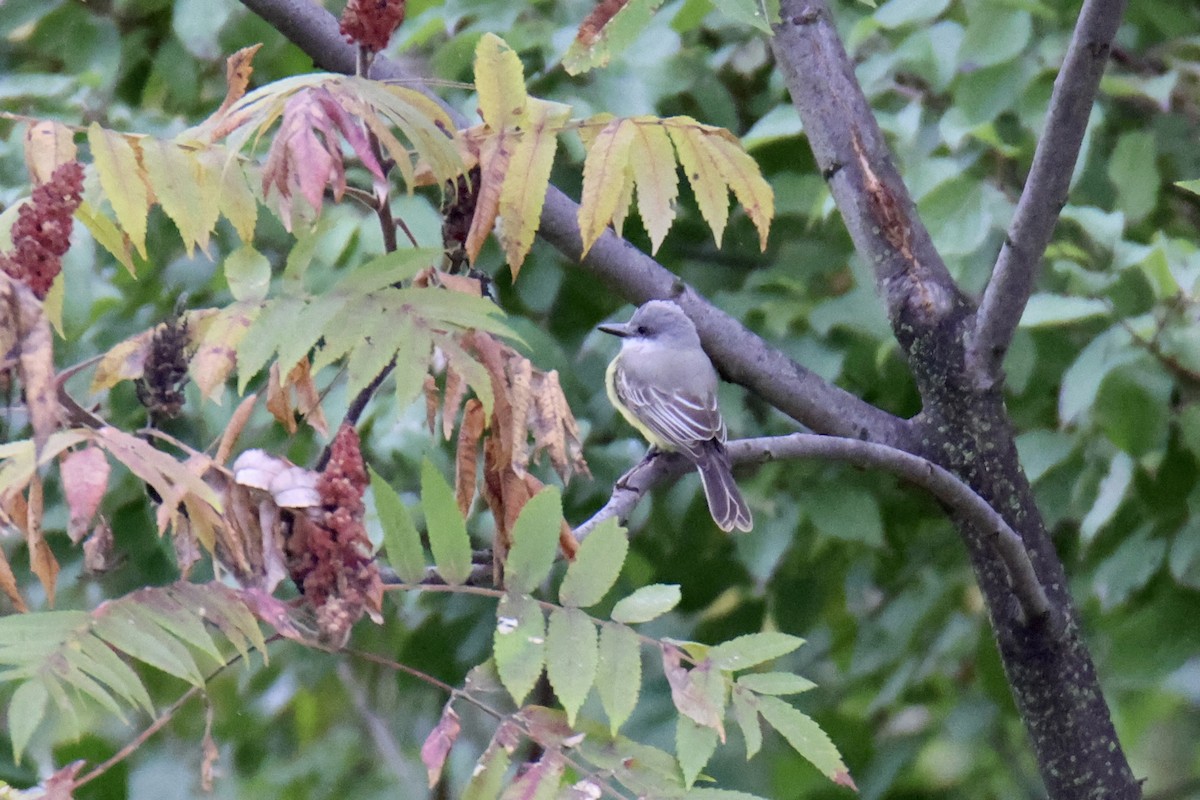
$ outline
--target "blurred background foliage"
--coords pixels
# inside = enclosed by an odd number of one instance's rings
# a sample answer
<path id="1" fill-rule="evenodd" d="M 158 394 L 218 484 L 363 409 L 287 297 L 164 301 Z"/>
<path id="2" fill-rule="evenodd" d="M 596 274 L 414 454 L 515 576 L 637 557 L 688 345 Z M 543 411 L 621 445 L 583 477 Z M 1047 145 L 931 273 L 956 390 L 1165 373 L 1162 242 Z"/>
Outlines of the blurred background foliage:
<path id="1" fill-rule="evenodd" d="M 1200 176 L 1200 5 L 1174 0 L 1130 3 L 1043 276 L 1006 362 L 1008 406 L 1019 429 L 1022 460 L 1064 560 L 1122 741 L 1150 798 L 1200 797 L 1200 324 L 1200 198 L 1172 184 Z M 694 476 L 658 494 L 636 514 L 626 587 L 657 581 L 682 584 L 683 602 L 653 633 L 708 642 L 771 627 L 809 640 L 787 665 L 820 683 L 800 701 L 839 744 L 864 797 L 1022 798 L 1041 791 L 963 550 L 938 505 L 892 478 L 819 463 L 775 463 L 740 476 L 758 523 L 750 536 L 725 537 L 710 523 Z M 718 251 L 687 193 L 658 259 L 728 311 L 818 373 L 895 414 L 915 415 L 919 402 L 864 264 L 857 258 L 809 152 L 761 33 L 736 21 L 737 0 L 670 0 L 639 39 L 606 70 L 570 79 L 558 63 L 590 3 L 413 0 L 388 53 L 447 83 L 438 90 L 468 112 L 471 54 L 482 32 L 501 32 L 522 57 L 533 94 L 575 105 L 576 113 L 689 114 L 741 134 L 775 189 L 779 214 L 766 255 L 739 211 Z M 888 0 L 877 8 L 842 0 L 834 8 L 857 71 L 938 248 L 968 291 L 984 286 L 1021 187 L 1079 4 L 1065 0 Z M 224 96 L 224 56 L 258 41 L 254 85 L 312 69 L 311 60 L 234 0 L 8 0 L 0 5 L 0 109 L 75 124 L 171 135 L 209 114 Z M 273 646 L 270 664 L 231 668 L 209 687 L 221 755 L 215 797 L 419 797 L 426 790 L 417 752 L 445 697 L 412 678 L 349 655 L 331 656 L 285 643 Z M 615 344 L 592 332 L 594 324 L 629 310 L 539 243 L 513 286 L 493 243 L 480 259 L 540 368 L 557 368 L 583 429 L 594 480 L 576 479 L 566 491 L 567 517 L 578 522 L 595 510 L 644 447 L 612 411 L 599 388 Z M 56 341 L 58 365 L 74 364 L 165 318 L 181 295 L 192 308 L 230 301 L 218 264 L 237 237 L 224 229 L 209 252 L 187 257 L 168 219 L 151 217 L 150 257 L 134 280 L 80 230 L 66 261 L 65 338 Z M 351 646 L 397 659 L 454 684 L 488 651 L 491 604 L 478 598 L 392 595 L 385 625 L 360 624 Z M 144 489 L 128 476 L 105 500 L 122 565 L 104 576 L 87 576 L 67 540 L 61 503 L 46 524 L 63 569 L 59 607 L 83 607 L 176 576 L 169 542 L 157 540 Z M 198 797 L 204 708 L 195 702 L 129 760 L 80 792 L 83 798 Z M 415 492 L 420 458 L 429 453 L 449 470 L 449 449 L 423 427 L 423 409 L 395 409 L 384 390 L 362 425 L 368 459 L 401 490 Z M 737 742 L 707 768 L 723 784 L 777 798 L 843 796 L 778 740 L 746 767 Z M 53 764 L 109 757 L 141 729 L 96 711 L 78 742 L 44 730 L 21 765 L 0 746 L 0 780 L 27 786 Z M 315 270 L 347 270 L 382 248 L 375 218 L 348 204 L 325 209 Z M 725 386 L 722 397 L 732 436 L 784 433 L 795 425 L 737 387 Z M 19 124 L 0 119 L 0 210 L 28 193 Z M 669 749 L 675 730 L 662 680 L 650 684 L 628 734 Z M 202 403 L 193 389 L 185 416 L 170 432 L 203 447 L 219 434 L 235 401 Z M 310 464 L 323 444 L 304 432 L 290 440 L 264 413 L 241 440 Z M 459 790 L 491 728 L 469 715 L 451 761 L 450 793 Z M 396 208 L 423 245 L 440 242 L 436 197 L 399 198 Z M 128 429 L 144 421 L 127 383 L 100 400 L 107 419 Z M 257 246 L 280 266 L 293 239 L 272 218 L 260 214 Z M 146 675 L 163 705 L 184 689 L 173 678 Z M 19 573 L 28 576 L 28 557 L 14 536 L 3 539 Z M 578 165 L 556 167 L 555 182 L 577 193 Z M 326 410 L 336 420 L 347 403 L 335 382 Z M 625 233 L 643 248 L 649 241 L 632 219 Z"/>

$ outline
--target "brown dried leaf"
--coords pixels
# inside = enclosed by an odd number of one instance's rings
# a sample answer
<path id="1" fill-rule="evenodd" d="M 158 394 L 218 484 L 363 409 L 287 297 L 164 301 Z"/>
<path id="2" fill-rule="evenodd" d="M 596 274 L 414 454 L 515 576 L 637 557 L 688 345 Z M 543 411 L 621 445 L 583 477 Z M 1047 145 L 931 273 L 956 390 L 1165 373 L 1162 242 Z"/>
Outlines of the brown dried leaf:
<path id="1" fill-rule="evenodd" d="M 202 740 L 202 747 L 203 757 L 201 767 L 201 782 L 202 790 L 207 793 L 212 792 L 213 786 L 214 768 L 220 757 L 219 749 L 212 734 L 214 718 L 214 708 L 212 702 L 206 698 L 205 707 L 205 725 Z"/>
<path id="2" fill-rule="evenodd" d="M 437 414 L 441 399 L 438 395 L 438 390 L 437 379 L 430 375 L 425 375 L 425 422 L 429 427 L 429 435 L 433 436 L 434 425 L 437 421 Z"/>
<path id="3" fill-rule="evenodd" d="M 2 548 L 0 548 L 0 588 L 12 603 L 16 611 L 23 613 L 29 611 L 19 591 L 15 576 Z"/>
<path id="4" fill-rule="evenodd" d="M 237 440 L 253 412 L 257 399 L 257 394 L 250 394 L 242 401 L 232 415 L 223 432 L 214 459 L 216 464 L 223 465 L 228 459 Z"/>
<path id="5" fill-rule="evenodd" d="M 40 478 L 36 473 L 30 483 L 27 503 L 26 528 L 26 540 L 30 555 L 31 570 L 38 578 L 46 592 L 48 604 L 52 607 L 55 600 L 57 576 L 59 572 L 59 565 L 43 536 L 42 528 L 43 504 L 43 490 Z"/>
<path id="6" fill-rule="evenodd" d="M 478 443 L 483 433 L 486 421 L 482 403 L 475 397 L 467 401 L 464 413 L 463 422 L 459 430 L 456 452 L 455 494 L 460 513 L 466 518 L 475 495 L 479 452 Z"/>
<path id="7" fill-rule="evenodd" d="M 531 461 L 544 452 L 548 453 L 553 467 L 564 484 L 576 473 L 590 478 L 590 471 L 583 456 L 581 433 L 559 382 L 557 370 L 544 373 L 536 372 L 533 377 L 533 391 L 534 405 L 529 421 L 534 440 L 534 449 Z"/>
<path id="8" fill-rule="evenodd" d="M 200 548 L 190 520 L 185 523 L 178 525 L 172 538 L 172 543 L 178 568 L 183 578 L 187 580 L 191 569 L 201 558 Z"/>
<path id="9" fill-rule="evenodd" d="M 511 414 L 507 422 L 510 429 L 508 437 L 511 444 L 512 467 L 518 475 L 524 475 L 529 463 L 528 430 L 529 413 L 532 399 L 533 367 L 529 360 L 514 352 L 510 352 L 507 361 L 507 374 Z"/>
<path id="10" fill-rule="evenodd" d="M 39 452 L 49 437 L 60 426 L 59 411 L 54 376 L 51 329 L 40 303 L 30 289 L 0 271 L 0 305 L 9 321 L 5 327 L 14 333 L 11 337 L 18 349 L 17 364 L 36 447 Z"/>
<path id="11" fill-rule="evenodd" d="M 280 368 L 278 362 L 273 362 L 269 368 L 267 392 L 266 408 L 279 423 L 283 425 L 286 432 L 291 435 L 296 433 L 297 427 L 288 392 L 282 385 L 280 379 Z"/>
<path id="12" fill-rule="evenodd" d="M 484 296 L 483 283 L 477 278 L 461 275 L 456 275 L 443 272 L 438 272 L 437 277 L 440 285 L 450 290 L 478 297 Z"/>
<path id="13" fill-rule="evenodd" d="M 114 541 L 112 529 L 107 520 L 102 518 L 83 544 L 85 571 L 94 574 L 101 574 L 109 571 L 113 566 L 113 557 Z"/>
<path id="14" fill-rule="evenodd" d="M 576 39 L 582 46 L 591 47 L 598 39 L 601 31 L 618 12 L 628 4 L 629 0 L 600 0 L 592 11 L 581 24 L 576 35 Z"/>
<path id="15" fill-rule="evenodd" d="M 713 682 L 725 680 L 708 660 L 689 671 L 682 666 L 681 652 L 673 646 L 663 645 L 663 669 L 671 690 L 672 700 L 678 711 L 698 724 L 715 729 L 721 741 L 726 741 L 723 723 L 723 709 L 714 701 Z"/>
<path id="16" fill-rule="evenodd" d="M 90 445 L 82 449 L 70 452 L 62 456 L 60 462 L 60 472 L 65 496 L 70 514 L 68 533 L 73 543 L 78 544 L 84 537 L 107 489 L 110 466 L 104 453 L 100 448 Z"/>
<path id="17" fill-rule="evenodd" d="M 24 153 L 26 166 L 35 185 L 47 182 L 55 170 L 64 163 L 76 160 L 77 150 L 74 140 L 74 133 L 62 123 L 54 121 L 38 121 L 30 124 L 26 132 Z"/>
<path id="18" fill-rule="evenodd" d="M 446 759 L 460 732 L 461 728 L 458 715 L 447 702 L 439 721 L 423 743 L 420 751 L 421 759 L 427 770 L 429 788 L 434 788 L 440 779 Z"/>
<path id="19" fill-rule="evenodd" d="M 500 196 L 512 150 L 514 133 L 510 130 L 487 134 L 485 128 L 473 129 L 482 138 L 478 147 L 480 167 L 480 186 L 470 229 L 465 244 L 465 248 L 469 261 L 474 264 L 486 238 L 492 232 L 499 210 Z"/>
<path id="20" fill-rule="evenodd" d="M 467 385 L 462 375 L 452 367 L 448 365 L 446 369 L 445 389 L 442 407 L 442 423 L 443 435 L 446 441 L 450 440 L 458 414 L 458 410 L 467 391 Z"/>
<path id="21" fill-rule="evenodd" d="M 328 436 L 328 423 L 320 403 L 320 394 L 316 387 L 311 368 L 311 362 L 306 358 L 298 363 L 290 372 L 288 378 L 289 385 L 295 395 L 296 408 L 304 419 L 321 436 Z"/>
<path id="22" fill-rule="evenodd" d="M 242 48 L 226 59 L 226 71 L 227 93 L 221 105 L 213 117 L 218 117 L 224 114 L 232 105 L 243 97 L 246 93 L 253 70 L 252 61 L 262 44 L 259 43 Z"/>

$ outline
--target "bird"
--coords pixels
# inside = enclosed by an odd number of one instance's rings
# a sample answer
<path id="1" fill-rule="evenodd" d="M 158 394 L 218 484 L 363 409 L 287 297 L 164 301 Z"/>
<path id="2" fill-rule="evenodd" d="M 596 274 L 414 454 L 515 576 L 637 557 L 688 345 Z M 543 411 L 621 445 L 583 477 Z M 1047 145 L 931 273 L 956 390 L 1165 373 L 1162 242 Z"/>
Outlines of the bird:
<path id="1" fill-rule="evenodd" d="M 684 311 L 672 301 L 652 300 L 639 307 L 627 323 L 603 324 L 597 329 L 621 338 L 623 347 L 607 368 L 606 386 L 609 399 L 622 416 L 650 442 L 652 451 L 680 452 L 695 465 L 700 475 L 711 517 L 724 532 L 752 530 L 752 513 L 733 479 L 729 454 L 725 446 L 727 430 L 717 402 L 718 374 L 702 347 L 697 330 Z"/>

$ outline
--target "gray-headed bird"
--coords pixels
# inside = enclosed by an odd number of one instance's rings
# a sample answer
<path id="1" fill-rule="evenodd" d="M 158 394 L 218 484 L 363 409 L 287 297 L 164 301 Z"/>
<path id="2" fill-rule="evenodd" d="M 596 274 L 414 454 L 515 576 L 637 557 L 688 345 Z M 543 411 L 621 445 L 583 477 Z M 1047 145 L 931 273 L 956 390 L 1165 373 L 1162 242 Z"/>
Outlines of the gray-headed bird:
<path id="1" fill-rule="evenodd" d="M 606 371 L 607 394 L 618 411 L 658 450 L 682 452 L 699 470 L 711 517 L 723 531 L 752 529 L 752 515 L 732 476 L 730 459 L 725 446 L 727 431 L 717 402 L 718 375 L 701 345 L 695 326 L 677 304 L 655 299 L 640 306 L 628 323 L 601 325 L 598 329 L 622 338 L 622 349 Z"/>

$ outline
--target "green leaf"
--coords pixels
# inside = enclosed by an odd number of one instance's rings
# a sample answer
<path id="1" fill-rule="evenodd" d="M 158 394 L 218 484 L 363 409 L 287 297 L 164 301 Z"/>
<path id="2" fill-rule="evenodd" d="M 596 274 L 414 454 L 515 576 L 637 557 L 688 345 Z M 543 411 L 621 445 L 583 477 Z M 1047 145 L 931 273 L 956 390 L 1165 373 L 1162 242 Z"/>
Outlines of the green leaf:
<path id="1" fill-rule="evenodd" d="M 244 245 L 228 255 L 224 262 L 224 273 L 234 300 L 253 302 L 259 302 L 266 298 L 271 280 L 271 267 L 268 259 L 250 245 Z"/>
<path id="2" fill-rule="evenodd" d="M 1135 130 L 1121 135 L 1108 160 L 1108 175 L 1116 189 L 1116 205 L 1124 211 L 1130 223 L 1137 223 L 1150 214 L 1157 205 L 1162 181 L 1157 165 L 1157 148 L 1154 132 L 1150 130 Z"/>
<path id="3" fill-rule="evenodd" d="M 614 621 L 627 624 L 635 624 L 649 621 L 673 609 L 681 600 L 679 586 L 672 584 L 653 584 L 639 589 L 621 600 L 614 606 L 611 617 Z"/>
<path id="4" fill-rule="evenodd" d="M 41 682 L 34 679 L 23 683 L 16 689 L 10 702 L 7 715 L 14 756 L 14 763 L 20 763 L 24 751 L 34 731 L 43 718 L 48 697 L 47 687 Z"/>
<path id="5" fill-rule="evenodd" d="M 430 546 L 435 564 L 440 575 L 450 586 L 464 583 L 471 574 L 471 545 L 464 520 L 459 511 L 453 491 L 431 461 L 424 459 L 422 466 L 422 503 L 426 520 Z"/>
<path id="6" fill-rule="evenodd" d="M 83 636 L 80 640 L 80 659 L 77 663 L 79 668 L 106 684 L 129 703 L 136 706 L 146 713 L 153 713 L 153 706 L 150 696 L 134 670 L 114 652 L 112 648 L 93 636 Z"/>
<path id="7" fill-rule="evenodd" d="M 594 68 L 606 66 L 614 55 L 618 55 L 630 46 L 647 27 L 655 10 L 662 4 L 663 0 L 630 0 L 598 31 L 586 39 L 575 38 L 562 58 L 562 65 L 569 75 L 576 75 Z"/>
<path id="8" fill-rule="evenodd" d="M 1142 357 L 1141 353 L 1132 346 L 1129 332 L 1119 326 L 1114 327 L 1095 337 L 1079 354 L 1064 374 L 1060 386 L 1058 410 L 1060 422 L 1065 425 L 1076 421 L 1082 413 L 1092 406 L 1103 379 L 1110 371 L 1123 364 L 1130 363 Z"/>
<path id="9" fill-rule="evenodd" d="M 757 704 L 755 697 L 739 685 L 734 687 L 731 698 L 735 718 L 742 732 L 745 743 L 747 760 L 752 758 L 761 750 L 762 739 L 761 726 L 758 715 Z"/>
<path id="10" fill-rule="evenodd" d="M 494 742 L 483 753 L 476 766 L 467 785 L 463 790 L 460 800 L 496 800 L 504 784 L 504 780 L 511 761 L 509 755 L 505 749 Z"/>
<path id="11" fill-rule="evenodd" d="M 1174 534 L 1170 549 L 1168 561 L 1171 574 L 1180 585 L 1193 589 L 1200 589 L 1200 518 L 1194 509 L 1195 504 L 1194 500 L 1188 503 L 1191 513 L 1188 519 Z"/>
<path id="12" fill-rule="evenodd" d="M 1175 381 L 1157 367 L 1142 361 L 1113 369 L 1105 378 L 1097 394 L 1093 411 L 1093 419 L 1104 433 L 1117 447 L 1137 459 L 1166 448 L 1170 422 L 1169 413 L 1170 401 L 1175 389 Z"/>
<path id="13" fill-rule="evenodd" d="M 737 685 L 755 693 L 773 695 L 788 695 L 801 693 L 814 688 L 816 684 L 805 678 L 791 673 L 777 672 L 755 673 L 743 675 L 737 679 Z"/>
<path id="14" fill-rule="evenodd" d="M 845 541 L 860 542 L 870 546 L 883 546 L 883 527 L 882 516 L 874 495 L 862 489 L 842 484 L 817 484 L 806 489 L 803 495 L 803 509 L 816 528 L 824 535 Z"/>
<path id="15" fill-rule="evenodd" d="M 620 727 L 629 717 L 636 706 L 640 692 L 642 672 L 640 645 L 637 634 L 627 626 L 604 623 L 601 627 L 596 685 L 601 704 L 609 720 L 611 733 L 615 736 Z"/>
<path id="16" fill-rule="evenodd" d="M 444 253 L 439 249 L 429 248 L 417 248 L 413 249 L 399 249 L 373 258 L 355 267 L 334 289 L 341 294 L 356 295 L 368 294 L 412 278 L 423 268 L 437 264 Z M 441 293 L 443 289 L 413 289 L 425 298 L 430 297 L 429 292 Z M 493 311 L 498 313 L 498 309 L 492 304 Z"/>
<path id="17" fill-rule="evenodd" d="M 547 486 L 540 491 L 523 506 L 512 530 L 513 543 L 505 562 L 505 586 L 511 591 L 522 593 L 531 593 L 547 578 L 558 551 L 558 536 L 563 517 L 562 512 L 561 495 L 557 487 Z"/>
<path id="18" fill-rule="evenodd" d="M 1163 565 L 1167 550 L 1167 541 L 1150 535 L 1151 526 L 1146 525 L 1125 539 L 1117 550 L 1100 564 L 1093 577 L 1092 590 L 1099 601 L 1102 609 L 1107 612 L 1123 604 L 1137 591 L 1144 587 Z"/>
<path id="19" fill-rule="evenodd" d="M 828 778 L 840 784 L 849 780 L 848 772 L 837 749 L 824 731 L 809 717 L 785 702 L 774 697 L 760 696 L 758 700 L 759 710 L 766 721 L 781 734 L 793 749 L 810 762 Z"/>
<path id="20" fill-rule="evenodd" d="M 167 673 L 183 679 L 197 686 L 202 686 L 204 681 L 194 660 L 185 648 L 174 639 L 164 636 L 134 605 L 125 605 L 117 609 L 110 605 L 106 613 L 98 614 L 93 630 L 95 634 L 117 648 Z"/>
<path id="21" fill-rule="evenodd" d="M 917 23 L 924 23 L 935 19 L 944 11 L 949 4 L 949 0 L 889 0 L 874 11 L 874 18 L 883 28 L 892 29 Z"/>
<path id="22" fill-rule="evenodd" d="M 684 779 L 684 787 L 691 787 L 715 751 L 718 740 L 717 731 L 710 727 L 699 725 L 687 717 L 680 715 L 676 719 L 676 754 Z"/>
<path id="23" fill-rule="evenodd" d="M 559 591 L 559 598 L 562 605 L 586 608 L 599 603 L 616 582 L 626 557 L 629 545 L 626 531 L 613 516 L 601 522 L 581 543 L 574 559 L 569 565 Z"/>
<path id="24" fill-rule="evenodd" d="M 778 632 L 760 632 L 741 636 L 712 648 L 708 656 L 717 668 L 726 671 L 734 671 L 748 668 L 790 653 L 805 643 L 801 638 Z"/>
<path id="25" fill-rule="evenodd" d="M 977 3 L 970 7 L 966 35 L 960 47 L 960 61 L 971 64 L 974 68 L 986 67 L 1010 61 L 1022 52 L 1030 40 L 1032 32 L 1032 21 L 1029 12 L 997 3 Z"/>
<path id="26" fill-rule="evenodd" d="M 759 0 L 713 0 L 714 6 L 727 17 L 736 22 L 754 27 L 761 32 L 768 35 L 772 34 L 771 23 L 778 20 L 767 20 Z"/>
<path id="27" fill-rule="evenodd" d="M 555 608 L 550 614 L 546 645 L 546 667 L 548 679 L 567 715 L 568 723 L 574 727 L 576 715 L 586 699 L 596 676 L 598 665 L 598 640 L 595 625 L 586 613 L 574 608 L 563 609 Z"/>
<path id="28" fill-rule="evenodd" d="M 1066 325 L 1088 319 L 1110 315 L 1112 310 L 1108 303 L 1101 299 L 1042 293 L 1031 296 L 1019 323 L 1020 327 L 1033 329 Z"/>
<path id="29" fill-rule="evenodd" d="M 493 640 L 495 663 L 500 679 L 518 706 L 522 704 L 543 671 L 546 629 L 542 610 L 536 601 L 527 595 L 506 594 L 499 603 L 497 609 L 497 623 Z"/>
<path id="30" fill-rule="evenodd" d="M 414 524 L 407 508 L 399 496 L 386 481 L 373 468 L 369 468 L 370 479 L 376 510 L 382 529 L 388 562 L 404 582 L 416 585 L 424 579 L 426 563 L 425 552 Z"/>

